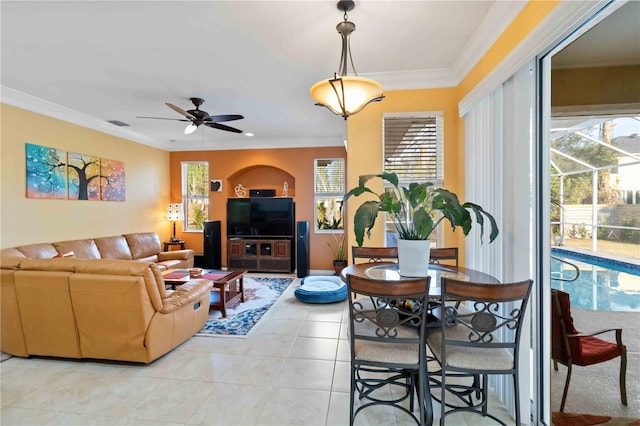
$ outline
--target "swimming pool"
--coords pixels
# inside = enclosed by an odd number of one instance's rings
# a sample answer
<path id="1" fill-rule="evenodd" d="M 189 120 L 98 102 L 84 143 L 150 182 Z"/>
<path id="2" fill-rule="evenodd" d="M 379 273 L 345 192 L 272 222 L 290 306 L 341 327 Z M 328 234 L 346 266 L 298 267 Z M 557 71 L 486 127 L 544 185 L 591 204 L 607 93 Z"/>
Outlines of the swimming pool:
<path id="1" fill-rule="evenodd" d="M 640 312 L 640 265 L 632 264 L 590 255 L 552 248 L 552 256 L 564 259 L 578 266 L 580 270 L 580 276 L 577 281 L 571 282 L 558 281 L 557 278 L 571 279 L 575 274 L 575 269 L 569 265 L 555 259 L 551 258 L 551 286 L 555 289 L 560 289 L 569 293 L 572 307 L 591 310 Z"/>

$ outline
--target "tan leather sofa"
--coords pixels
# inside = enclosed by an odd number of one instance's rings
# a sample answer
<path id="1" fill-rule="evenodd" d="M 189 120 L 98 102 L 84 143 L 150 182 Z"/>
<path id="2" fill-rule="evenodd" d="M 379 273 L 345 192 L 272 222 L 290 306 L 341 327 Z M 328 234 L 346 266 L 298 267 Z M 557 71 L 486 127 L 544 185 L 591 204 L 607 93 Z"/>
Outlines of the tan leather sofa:
<path id="1" fill-rule="evenodd" d="M 34 355 L 74 358 L 91 358 L 149 363 L 170 351 L 188 339 L 205 325 L 208 316 L 210 295 L 212 284 L 210 280 L 192 280 L 173 291 L 166 290 L 160 270 L 155 263 L 108 259 L 86 260 L 75 258 L 49 259 L 33 259 L 5 254 L 0 258 L 1 300 L 1 348 L 3 352 L 22 357 Z"/>
<path id="2" fill-rule="evenodd" d="M 144 232 L 105 237 L 63 241 L 51 243 L 38 243 L 0 250 L 0 255 L 22 256 L 33 259 L 47 259 L 71 253 L 78 259 L 111 259 L 134 260 L 156 263 L 161 270 L 172 268 L 193 268 L 194 260 L 193 250 L 188 249 L 184 250 L 162 251 L 160 239 L 156 233 L 150 232 Z"/>

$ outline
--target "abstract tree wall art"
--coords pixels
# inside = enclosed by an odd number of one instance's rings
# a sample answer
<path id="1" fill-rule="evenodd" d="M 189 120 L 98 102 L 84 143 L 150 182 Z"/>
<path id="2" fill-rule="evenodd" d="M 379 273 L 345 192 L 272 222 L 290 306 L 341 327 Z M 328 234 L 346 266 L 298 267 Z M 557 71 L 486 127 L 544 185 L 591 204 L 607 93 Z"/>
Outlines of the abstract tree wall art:
<path id="1" fill-rule="evenodd" d="M 101 186 L 101 199 L 107 201 L 125 201 L 125 163 L 120 161 L 102 158 L 100 160 Z"/>
<path id="2" fill-rule="evenodd" d="M 69 199 L 80 200 L 100 200 L 100 158 L 84 154 L 68 152 L 68 175 Z"/>
<path id="3" fill-rule="evenodd" d="M 87 200 L 120 201 L 125 201 L 125 162 L 84 154 L 66 151 L 58 149 L 34 144 L 26 143 L 26 174 L 27 198 Z"/>
<path id="4" fill-rule="evenodd" d="M 27 198 L 52 199 L 67 199 L 66 163 L 67 155 L 66 151 L 58 149 L 34 144 L 26 143 L 26 186 Z"/>

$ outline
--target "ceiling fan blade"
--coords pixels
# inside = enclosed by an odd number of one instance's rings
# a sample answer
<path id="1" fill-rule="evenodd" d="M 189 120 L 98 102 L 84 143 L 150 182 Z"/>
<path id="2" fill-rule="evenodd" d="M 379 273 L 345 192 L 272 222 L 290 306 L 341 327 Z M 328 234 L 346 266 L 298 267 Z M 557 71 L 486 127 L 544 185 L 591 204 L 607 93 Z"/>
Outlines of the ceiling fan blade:
<path id="1" fill-rule="evenodd" d="M 169 120 L 176 121 L 189 122 L 193 120 L 182 119 L 170 118 L 152 117 L 142 116 L 138 116 L 135 118 L 153 119 Z"/>
<path id="2" fill-rule="evenodd" d="M 241 119 L 245 118 L 241 115 L 213 115 L 205 119 L 205 122 L 219 123 L 220 122 L 232 121 Z"/>
<path id="3" fill-rule="evenodd" d="M 165 105 L 182 115 L 190 119 L 194 117 L 186 111 L 170 103 L 165 103 Z"/>
<path id="4" fill-rule="evenodd" d="M 205 121 L 204 125 L 212 128 L 233 132 L 236 133 L 243 133 L 243 131 L 239 129 L 228 126 L 222 124 L 206 122 Z"/>

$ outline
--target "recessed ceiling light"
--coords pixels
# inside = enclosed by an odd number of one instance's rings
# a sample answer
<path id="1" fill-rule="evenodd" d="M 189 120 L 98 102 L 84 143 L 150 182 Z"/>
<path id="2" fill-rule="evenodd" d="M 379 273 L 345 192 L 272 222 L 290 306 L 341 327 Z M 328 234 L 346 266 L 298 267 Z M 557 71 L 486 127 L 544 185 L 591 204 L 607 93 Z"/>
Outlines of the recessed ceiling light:
<path id="1" fill-rule="evenodd" d="M 250 137 L 254 136 L 254 134 L 249 132 L 247 132 L 246 131 L 245 136 Z"/>

